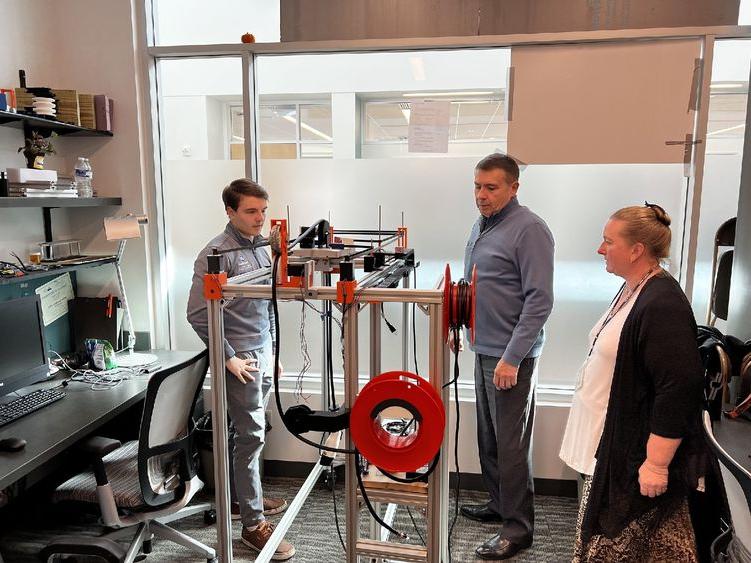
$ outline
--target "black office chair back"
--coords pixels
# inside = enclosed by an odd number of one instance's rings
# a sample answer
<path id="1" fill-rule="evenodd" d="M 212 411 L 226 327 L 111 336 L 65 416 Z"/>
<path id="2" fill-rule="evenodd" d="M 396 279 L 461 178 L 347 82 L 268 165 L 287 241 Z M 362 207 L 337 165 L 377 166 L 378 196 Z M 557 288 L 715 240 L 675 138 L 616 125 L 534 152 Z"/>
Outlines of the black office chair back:
<path id="1" fill-rule="evenodd" d="M 712 312 L 715 318 L 719 318 L 727 321 L 729 305 L 730 288 L 734 251 L 729 249 L 721 255 L 718 264 L 712 298 Z"/>
<path id="2" fill-rule="evenodd" d="M 193 436 L 194 425 L 192 415 L 208 369 L 208 354 L 206 349 L 192 358 L 170 369 L 161 371 L 152 376 L 148 385 L 140 430 L 138 450 L 138 468 L 140 485 L 145 503 L 150 506 L 163 506 L 182 496 L 186 483 L 196 476 Z"/>
<path id="3" fill-rule="evenodd" d="M 724 222 L 716 231 L 715 242 L 715 247 L 726 246 L 735 246 L 735 239 L 737 218 L 734 217 Z"/>
<path id="4" fill-rule="evenodd" d="M 727 320 L 729 302 L 730 284 L 732 273 L 733 250 L 731 249 L 719 254 L 721 247 L 733 247 L 735 243 L 736 226 L 737 218 L 731 218 L 726 221 L 717 229 L 714 242 L 710 299 L 707 318 L 707 324 L 713 327 L 717 319 Z"/>
<path id="5" fill-rule="evenodd" d="M 733 528 L 734 535 L 747 550 L 751 551 L 751 474 L 734 460 L 722 447 L 715 438 L 709 413 L 704 410 L 703 417 L 703 425 L 708 444 L 720 463 L 724 487 L 726 492 Z"/>

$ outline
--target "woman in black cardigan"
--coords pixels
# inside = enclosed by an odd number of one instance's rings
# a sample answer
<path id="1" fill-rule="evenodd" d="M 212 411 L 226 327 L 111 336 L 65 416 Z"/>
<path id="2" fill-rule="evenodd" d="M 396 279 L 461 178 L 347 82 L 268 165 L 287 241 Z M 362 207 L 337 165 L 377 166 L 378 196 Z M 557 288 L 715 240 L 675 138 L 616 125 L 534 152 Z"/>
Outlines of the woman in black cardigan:
<path id="1" fill-rule="evenodd" d="M 670 218 L 660 206 L 647 204 L 618 210 L 608 221 L 598 253 L 605 258 L 607 271 L 626 280 L 610 307 L 590 333 L 590 353 L 582 366 L 560 457 L 586 477 L 578 520 L 574 561 L 697 561 L 697 551 L 687 503 L 688 492 L 696 488 L 705 466 L 705 451 L 700 431 L 703 371 L 696 344 L 696 323 L 688 300 L 677 282 L 659 265 L 668 255 L 670 244 Z"/>

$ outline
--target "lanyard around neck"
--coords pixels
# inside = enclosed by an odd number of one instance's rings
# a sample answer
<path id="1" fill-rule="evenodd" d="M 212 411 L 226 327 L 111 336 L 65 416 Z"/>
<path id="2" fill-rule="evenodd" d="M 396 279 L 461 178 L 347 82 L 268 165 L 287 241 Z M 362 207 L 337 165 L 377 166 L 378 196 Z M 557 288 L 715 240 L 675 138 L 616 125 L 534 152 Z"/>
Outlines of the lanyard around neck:
<path id="1" fill-rule="evenodd" d="M 651 267 L 648 271 L 622 301 L 620 299 L 623 293 L 627 288 L 627 284 L 623 284 L 610 307 L 607 314 L 594 338 L 591 346 L 587 355 L 588 359 L 591 355 L 600 335 L 609 323 L 622 309 L 631 299 L 636 294 L 639 289 L 646 281 L 650 277 L 654 270 Z"/>

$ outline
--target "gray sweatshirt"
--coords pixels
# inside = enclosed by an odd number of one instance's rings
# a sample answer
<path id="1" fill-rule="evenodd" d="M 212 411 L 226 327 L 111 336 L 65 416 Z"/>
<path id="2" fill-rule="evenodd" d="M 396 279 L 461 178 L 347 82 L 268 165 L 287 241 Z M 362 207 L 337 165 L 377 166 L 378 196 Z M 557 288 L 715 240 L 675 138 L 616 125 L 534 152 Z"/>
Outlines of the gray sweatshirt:
<path id="1" fill-rule="evenodd" d="M 465 251 L 465 278 L 469 280 L 473 266 L 477 265 L 476 312 L 476 329 L 473 350 L 478 353 L 500 358 L 517 367 L 524 358 L 540 356 L 544 341 L 543 327 L 553 307 L 553 283 L 554 239 L 545 222 L 526 207 L 520 205 L 515 196 L 502 210 L 486 219 L 480 217 L 473 227 Z"/>
<path id="2" fill-rule="evenodd" d="M 252 241 L 239 233 L 229 222 L 223 233 L 212 239 L 199 254 L 194 264 L 194 270 L 187 308 L 187 320 L 198 335 L 208 346 L 208 314 L 203 289 L 204 275 L 207 271 L 207 257 L 213 249 L 224 250 L 243 246 L 243 250 L 222 254 L 222 269 L 231 277 L 264 267 L 268 267 L 271 262 L 266 248 L 255 248 L 254 244 L 263 239 L 258 235 Z M 270 338 L 275 343 L 274 316 L 271 301 L 266 299 L 235 298 L 224 307 L 224 324 L 225 336 L 224 347 L 226 360 L 230 358 L 240 351 L 249 351 L 264 347 Z"/>

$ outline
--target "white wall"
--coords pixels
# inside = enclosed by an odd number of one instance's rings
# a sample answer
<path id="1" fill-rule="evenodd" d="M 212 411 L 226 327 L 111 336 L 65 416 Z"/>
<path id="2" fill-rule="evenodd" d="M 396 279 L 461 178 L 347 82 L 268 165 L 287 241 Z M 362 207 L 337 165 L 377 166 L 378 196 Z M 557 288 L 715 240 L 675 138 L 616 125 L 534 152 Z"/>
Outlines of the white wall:
<path id="1" fill-rule="evenodd" d="M 0 35 L 0 84 L 9 87 L 18 85 L 17 68 L 26 68 L 28 85 L 76 89 L 81 92 L 104 93 L 114 99 L 115 134 L 113 138 L 56 138 L 59 155 L 46 161 L 47 167 L 70 173 L 77 156 L 89 156 L 94 170 L 94 184 L 100 196 L 119 196 L 123 198 L 123 208 L 53 210 L 53 231 L 55 238 L 72 237 L 81 239 L 84 251 L 92 253 L 112 253 L 116 247 L 105 240 L 102 231 L 103 217 L 116 212 L 142 212 L 144 208 L 143 182 L 141 177 L 136 99 L 134 49 L 130 2 L 87 0 L 72 2 L 37 1 L 33 10 L 23 0 L 7 0 L 2 4 L 3 20 L 10 23 Z M 141 331 L 150 329 L 145 246 L 149 242 L 142 239 L 128 244 L 123 269 L 136 329 Z M 27 255 L 33 244 L 43 239 L 41 209 L 18 211 L 0 210 L 0 258 L 5 258 L 8 248 Z M 114 271 L 110 266 L 79 274 L 81 295 L 101 295 L 117 291 Z M 23 165 L 23 159 L 15 154 L 15 148 L 24 142 L 19 130 L 0 127 L 0 168 Z"/>
<path id="2" fill-rule="evenodd" d="M 157 41 L 159 45 L 173 45 L 189 43 L 238 43 L 243 33 L 249 32 L 254 34 L 257 42 L 278 42 L 280 38 L 280 17 L 279 0 L 216 0 L 210 4 L 200 0 L 154 0 Z"/>

